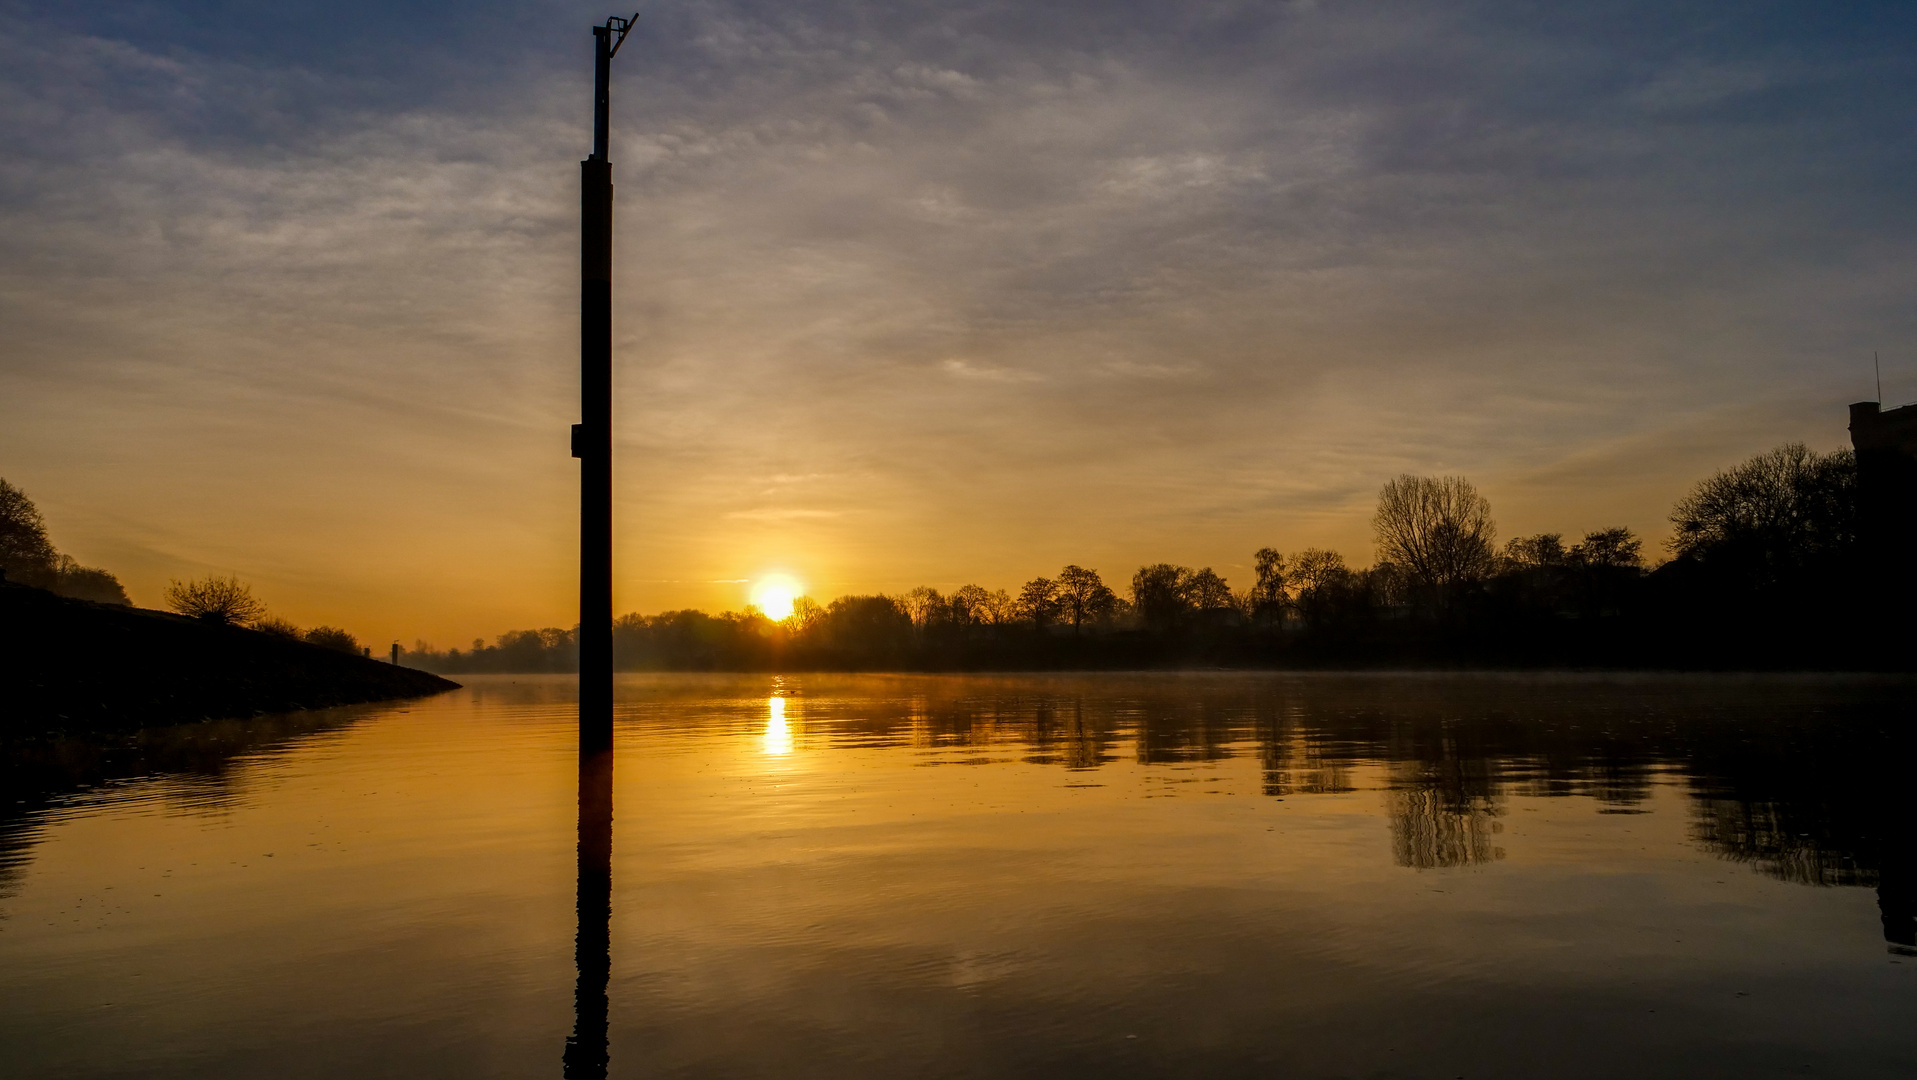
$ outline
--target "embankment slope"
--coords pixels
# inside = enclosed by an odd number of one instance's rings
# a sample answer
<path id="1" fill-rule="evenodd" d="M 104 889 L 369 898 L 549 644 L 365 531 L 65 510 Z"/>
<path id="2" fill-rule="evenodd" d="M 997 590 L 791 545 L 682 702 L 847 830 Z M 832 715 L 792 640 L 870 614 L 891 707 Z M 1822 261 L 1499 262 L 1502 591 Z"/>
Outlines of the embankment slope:
<path id="1" fill-rule="evenodd" d="M 110 730 L 431 695 L 459 685 L 435 675 L 242 628 L 208 624 L 163 612 L 90 603 L 0 581 L 0 735 L 25 735 L 51 730 Z"/>

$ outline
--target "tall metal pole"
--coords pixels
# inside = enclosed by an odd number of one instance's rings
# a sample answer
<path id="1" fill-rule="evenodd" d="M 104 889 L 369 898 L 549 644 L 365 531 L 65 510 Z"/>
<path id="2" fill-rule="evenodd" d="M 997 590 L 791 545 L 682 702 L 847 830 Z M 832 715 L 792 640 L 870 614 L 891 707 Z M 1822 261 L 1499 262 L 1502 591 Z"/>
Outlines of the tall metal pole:
<path id="1" fill-rule="evenodd" d="M 612 661 L 612 386 L 611 269 L 613 185 L 609 157 L 610 63 L 634 21 L 615 17 L 593 28 L 595 51 L 595 99 L 592 153 L 582 164 L 581 327 L 582 421 L 572 429 L 572 453 L 581 461 L 579 660 L 579 776 L 575 1028 L 563 1054 L 566 1077 L 603 1079 L 608 1063 L 609 926 L 611 906 L 613 674 Z"/>
<path id="2" fill-rule="evenodd" d="M 592 153 L 582 164 L 581 355 L 582 423 L 574 427 L 573 454 L 581 460 L 579 686 L 581 751 L 610 749 L 612 710 L 612 470 L 611 272 L 613 184 L 608 152 L 610 62 L 631 23 L 615 18 L 593 29 L 595 48 L 595 99 Z"/>

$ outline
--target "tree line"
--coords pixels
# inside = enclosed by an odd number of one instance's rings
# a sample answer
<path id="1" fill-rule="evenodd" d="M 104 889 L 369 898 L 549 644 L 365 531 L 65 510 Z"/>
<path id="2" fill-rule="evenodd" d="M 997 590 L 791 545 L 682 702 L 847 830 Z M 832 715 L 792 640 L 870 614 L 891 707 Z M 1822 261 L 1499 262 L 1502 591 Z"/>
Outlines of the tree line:
<path id="1" fill-rule="evenodd" d="M 823 604 L 802 596 L 787 619 L 772 620 L 753 608 L 714 615 L 693 609 L 621 616 L 614 624 L 615 663 L 625 670 L 949 670 L 1203 666 L 1486 666 L 1908 668 L 1913 634 L 1883 593 L 1883 546 L 1861 542 L 1856 460 L 1848 450 L 1823 455 L 1793 442 L 1704 479 L 1673 506 L 1667 559 L 1647 567 L 1641 540 L 1626 526 L 1604 528 L 1571 540 L 1556 532 L 1499 540 L 1490 503 L 1465 477 L 1401 476 L 1381 486 L 1372 518 L 1373 565 L 1354 568 L 1334 549 L 1252 552 L 1250 580 L 1238 588 L 1212 568 L 1153 562 L 1114 582 L 1076 563 L 1010 590 L 967 584 L 947 594 L 926 586 L 903 593 L 842 596 Z M 117 579 L 56 552 L 37 509 L 21 490 L 0 479 L 0 568 L 7 580 L 105 604 L 129 602 Z M 437 672 L 558 672 L 576 669 L 576 629 L 515 630 L 459 650 L 416 644 L 406 662 Z M 352 634 L 335 626 L 301 628 L 271 614 L 236 577 L 171 582 L 165 601 L 177 613 L 352 652 L 364 651 Z"/>
<path id="2" fill-rule="evenodd" d="M 1515 537 L 1499 545 L 1490 503 L 1466 478 L 1404 475 L 1381 486 L 1373 516 L 1374 563 L 1355 569 L 1336 550 L 1260 548 L 1252 556 L 1252 579 L 1238 589 L 1212 568 L 1148 563 L 1114 586 L 1096 570 L 1073 564 L 1011 590 L 967 584 L 948 594 L 925 586 L 897 595 L 850 595 L 825 603 L 800 597 L 790 617 L 775 622 L 753 608 L 714 615 L 693 609 L 621 616 L 614 624 L 615 665 L 627 670 L 915 669 L 932 670 L 1226 666 L 1540 665 L 1687 667 L 1899 667 L 1908 665 L 1907 633 L 1887 632 L 1873 609 L 1867 568 L 1857 558 L 1856 464 L 1849 450 L 1824 455 L 1790 443 L 1703 480 L 1672 509 L 1668 560 L 1649 568 L 1638 535 L 1619 525 L 1569 540 L 1558 532 Z M 568 628 L 517 631 L 443 651 L 418 642 L 406 662 L 440 672 L 569 671 L 576 667 L 576 633 Z"/>

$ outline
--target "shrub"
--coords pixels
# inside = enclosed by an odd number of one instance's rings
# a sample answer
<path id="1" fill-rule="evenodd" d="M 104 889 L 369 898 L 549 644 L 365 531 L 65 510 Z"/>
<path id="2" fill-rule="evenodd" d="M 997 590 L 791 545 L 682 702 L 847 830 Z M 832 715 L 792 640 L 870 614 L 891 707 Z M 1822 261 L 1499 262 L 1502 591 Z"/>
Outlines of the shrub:
<path id="1" fill-rule="evenodd" d="M 362 648 L 354 635 L 342 629 L 323 625 L 307 630 L 302 636 L 307 643 L 357 656 L 362 654 Z"/>
<path id="2" fill-rule="evenodd" d="M 264 604 L 252 595 L 250 587 L 235 577 L 209 577 L 184 583 L 172 579 L 165 593 L 165 603 L 175 612 L 193 618 L 222 625 L 241 625 L 261 619 L 266 611 Z"/>

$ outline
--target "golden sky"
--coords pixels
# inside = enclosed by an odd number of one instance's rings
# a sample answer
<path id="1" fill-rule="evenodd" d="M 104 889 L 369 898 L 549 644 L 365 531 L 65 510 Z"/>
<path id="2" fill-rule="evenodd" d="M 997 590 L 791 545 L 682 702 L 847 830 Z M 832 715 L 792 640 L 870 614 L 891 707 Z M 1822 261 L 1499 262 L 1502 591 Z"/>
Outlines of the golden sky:
<path id="1" fill-rule="evenodd" d="M 911 8 L 853 4 L 704 3 L 645 14 L 615 67 L 618 611 L 739 607 L 753 579 L 784 571 L 817 596 L 975 583 L 1004 588 L 1076 561 L 1120 585 L 1144 561 L 1210 565 L 1241 587 L 1256 547 L 1332 546 L 1368 563 L 1370 500 L 1400 472 L 1465 474 L 1490 497 L 1502 536 L 1628 525 L 1656 541 L 1671 503 L 1700 476 L 1788 439 L 1845 446 L 1845 403 L 1873 396 L 1870 352 L 1880 349 L 1891 403 L 1914 398 L 1911 25 L 1896 8 L 1722 19 L 1713 6 L 1596 4 L 1559 18 L 1519 5 L 1333 4 Z M 0 474 L 38 501 L 62 550 L 118 573 L 138 604 L 155 605 L 168 578 L 234 572 L 286 618 L 441 646 L 575 620 L 577 181 L 588 140 L 590 13 L 551 5 L 277 7 L 257 14 L 179 2 L 100 21 L 53 4 L 8 7 L 0 35 Z"/>

